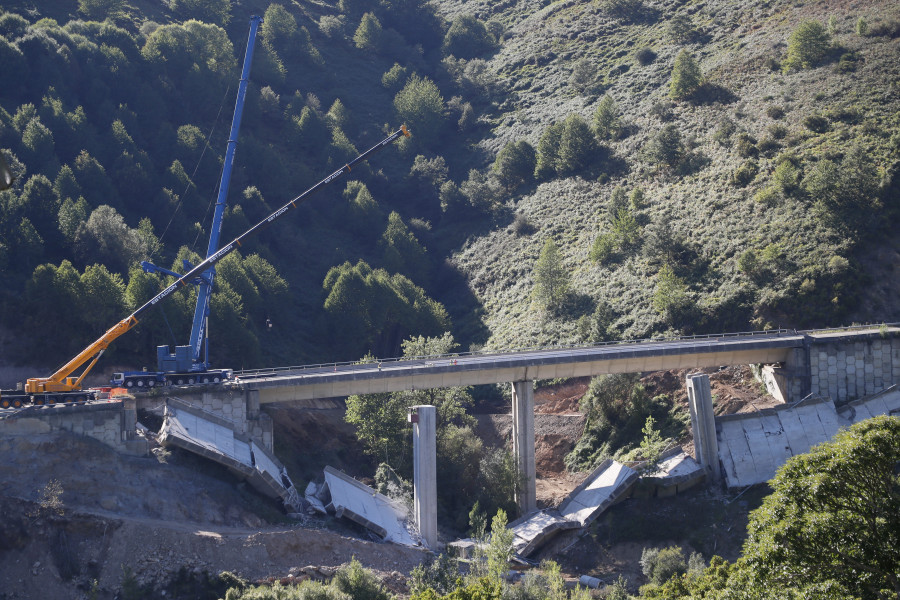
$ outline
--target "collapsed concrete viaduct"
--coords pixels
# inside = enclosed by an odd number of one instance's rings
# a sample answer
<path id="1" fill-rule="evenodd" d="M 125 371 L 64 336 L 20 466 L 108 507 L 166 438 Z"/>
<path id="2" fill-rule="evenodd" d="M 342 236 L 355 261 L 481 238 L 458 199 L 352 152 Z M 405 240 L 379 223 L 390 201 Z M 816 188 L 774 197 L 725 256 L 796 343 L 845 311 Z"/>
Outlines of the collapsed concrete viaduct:
<path id="1" fill-rule="evenodd" d="M 771 365 L 764 373 L 768 390 L 781 401 L 792 402 L 812 394 L 842 402 L 876 392 L 900 381 L 900 328 L 883 326 L 879 328 L 849 328 L 836 330 L 704 337 L 661 341 L 649 341 L 510 353 L 428 358 L 250 372 L 239 375 L 237 386 L 244 390 L 249 407 L 275 402 L 313 403 L 329 398 L 417 389 L 510 382 L 512 388 L 513 448 L 526 485 L 518 500 L 524 513 L 536 509 L 533 380 L 752 364 Z M 696 426 L 711 427 L 700 420 Z"/>
<path id="2" fill-rule="evenodd" d="M 234 432 L 256 440 L 270 452 L 273 446 L 271 419 L 260 407 L 272 402 L 289 402 L 312 408 L 336 406 L 330 399 L 353 395 L 414 389 L 504 383 L 511 383 L 514 439 L 513 448 L 526 485 L 518 500 L 525 514 L 536 508 L 533 380 L 749 364 L 767 364 L 763 372 L 769 393 L 787 403 L 812 395 L 843 403 L 880 391 L 900 381 L 900 326 L 883 326 L 879 328 L 849 328 L 836 330 L 724 336 L 663 341 L 659 340 L 523 352 L 398 360 L 364 364 L 349 364 L 291 368 L 240 373 L 236 382 L 224 387 L 173 390 L 181 400 L 233 423 Z M 87 435 L 134 453 L 135 402 L 113 406 L 66 407 L 65 413 L 50 407 L 35 407 L 0 421 L 0 430 L 14 432 L 26 426 L 63 429 Z M 692 415 L 695 437 L 704 430 L 708 446 L 698 448 L 698 460 L 708 468 L 715 469 L 715 424 L 709 424 L 709 415 Z M 159 397 L 139 395 L 137 407 L 158 405 Z M 689 395 L 700 401 L 704 387 L 689 385 Z M 100 412 L 111 417 L 99 419 Z"/>

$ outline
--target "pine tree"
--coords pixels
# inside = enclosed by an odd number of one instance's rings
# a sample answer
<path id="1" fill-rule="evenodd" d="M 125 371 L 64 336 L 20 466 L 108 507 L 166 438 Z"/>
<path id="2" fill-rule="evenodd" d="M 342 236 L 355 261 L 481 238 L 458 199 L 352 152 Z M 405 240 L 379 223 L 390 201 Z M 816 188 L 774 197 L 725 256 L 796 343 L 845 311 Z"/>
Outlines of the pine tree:
<path id="1" fill-rule="evenodd" d="M 699 66 L 691 54 L 686 50 L 682 50 L 676 58 L 671 77 L 669 96 L 673 99 L 677 100 L 686 99 L 698 89 L 702 83 L 702 74 Z"/>

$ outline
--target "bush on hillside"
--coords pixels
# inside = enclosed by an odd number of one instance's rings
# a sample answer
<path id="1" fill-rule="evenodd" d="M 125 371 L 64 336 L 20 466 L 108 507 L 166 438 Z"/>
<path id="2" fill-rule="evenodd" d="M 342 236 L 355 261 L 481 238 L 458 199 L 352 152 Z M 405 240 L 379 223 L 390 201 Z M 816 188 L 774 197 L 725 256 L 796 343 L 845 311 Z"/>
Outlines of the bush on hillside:
<path id="1" fill-rule="evenodd" d="M 479 57 L 491 51 L 496 45 L 496 41 L 483 22 L 470 14 L 462 14 L 455 17 L 443 39 L 442 49 L 445 54 L 456 56 L 457 58 L 468 59 Z"/>
<path id="2" fill-rule="evenodd" d="M 196 19 L 208 23 L 213 23 L 223 27 L 227 25 L 231 19 L 231 15 L 232 5 L 230 0 L 171 0 L 170 6 L 172 11 L 181 15 L 187 19 Z"/>
<path id="3" fill-rule="evenodd" d="M 803 21 L 789 36 L 787 56 L 782 65 L 782 69 L 785 73 L 795 70 L 812 68 L 823 62 L 831 48 L 830 35 L 825 27 L 819 21 Z"/>
<path id="4" fill-rule="evenodd" d="M 601 4 L 601 9 L 609 15 L 622 19 L 634 19 L 638 18 L 643 7 L 643 0 L 604 0 Z"/>
<path id="5" fill-rule="evenodd" d="M 650 64 L 657 58 L 657 54 L 650 48 L 645 47 L 641 48 L 635 52 L 635 58 L 640 65 L 645 66 Z"/>
<path id="6" fill-rule="evenodd" d="M 563 258 L 556 244 L 552 238 L 547 238 L 533 269 L 534 289 L 533 293 L 536 300 L 542 307 L 553 310 L 561 306 L 566 296 L 570 284 L 571 276 L 565 266 Z"/>
<path id="7" fill-rule="evenodd" d="M 535 149 L 524 139 L 517 142 L 509 142 L 498 154 L 492 167 L 498 178 L 508 191 L 512 191 L 532 178 L 537 162 Z"/>
<path id="8" fill-rule="evenodd" d="M 646 150 L 647 157 L 656 164 L 673 168 L 677 166 L 685 156 L 686 152 L 680 131 L 677 126 L 673 124 L 669 124 L 662 129 L 653 140 L 650 141 Z"/>
<path id="9" fill-rule="evenodd" d="M 595 63 L 587 58 L 582 58 L 573 65 L 571 74 L 569 80 L 570 85 L 574 88 L 581 94 L 585 94 L 592 90 L 596 82 L 597 74 Z"/>
<path id="10" fill-rule="evenodd" d="M 561 175 L 569 175 L 578 173 L 586 169 L 596 160 L 598 147 L 594 135 L 585 119 L 576 113 L 569 116 L 565 120 L 559 144 L 559 151 L 557 163 L 557 173 Z"/>
<path id="11" fill-rule="evenodd" d="M 121 15 L 126 6 L 125 0 L 78 0 L 78 10 L 92 20 L 100 21 L 109 18 L 114 19 Z"/>
<path id="12" fill-rule="evenodd" d="M 417 144 L 429 145 L 435 141 L 443 126 L 444 120 L 444 100 L 436 84 L 428 78 L 422 78 L 414 73 L 407 81 L 405 85 L 396 95 L 393 102 L 399 121 L 406 124 L 416 137 L 412 138 L 404 138 L 404 142 L 411 139 L 415 139 Z"/>
<path id="13" fill-rule="evenodd" d="M 693 26 L 693 22 L 689 16 L 684 14 L 679 14 L 672 17 L 669 21 L 667 28 L 668 35 L 673 42 L 680 44 L 689 43 L 693 41 L 697 34 Z"/>
<path id="14" fill-rule="evenodd" d="M 667 581 L 673 576 L 685 573 L 688 567 L 681 547 L 673 546 L 662 549 L 656 548 L 643 548 L 640 562 L 643 574 L 653 584 L 660 585 Z"/>

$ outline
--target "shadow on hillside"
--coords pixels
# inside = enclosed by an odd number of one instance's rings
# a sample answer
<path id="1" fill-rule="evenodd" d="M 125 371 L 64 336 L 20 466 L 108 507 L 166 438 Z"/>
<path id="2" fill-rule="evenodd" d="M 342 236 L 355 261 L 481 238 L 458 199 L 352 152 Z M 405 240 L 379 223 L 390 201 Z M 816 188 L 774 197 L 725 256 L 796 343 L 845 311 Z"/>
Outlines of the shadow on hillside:
<path id="1" fill-rule="evenodd" d="M 714 83 L 706 82 L 699 87 L 690 97 L 690 103 L 697 105 L 724 104 L 730 104 L 736 102 L 739 98 L 733 92 L 722 86 Z"/>
<path id="2" fill-rule="evenodd" d="M 479 347 L 484 345 L 490 337 L 490 331 L 484 321 L 485 310 L 483 306 L 473 293 L 468 283 L 468 279 L 452 260 L 446 259 L 438 268 L 434 296 L 442 299 L 443 303 L 449 314 L 453 325 L 454 338 L 459 345 L 456 351 L 463 352 L 467 351 L 474 346 Z"/>

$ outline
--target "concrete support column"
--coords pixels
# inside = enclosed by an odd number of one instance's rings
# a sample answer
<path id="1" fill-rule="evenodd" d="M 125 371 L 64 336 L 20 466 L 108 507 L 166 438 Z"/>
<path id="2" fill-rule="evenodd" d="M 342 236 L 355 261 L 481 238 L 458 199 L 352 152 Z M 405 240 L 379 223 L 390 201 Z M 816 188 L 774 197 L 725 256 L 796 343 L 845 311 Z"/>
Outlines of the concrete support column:
<path id="1" fill-rule="evenodd" d="M 437 535 L 436 470 L 436 407 L 429 405 L 417 405 L 410 408 L 409 419 L 413 424 L 414 478 L 414 505 L 415 519 L 424 543 L 431 550 L 437 550 L 438 539 Z"/>
<path id="2" fill-rule="evenodd" d="M 707 474 L 714 482 L 718 482 L 720 478 L 715 420 L 709 377 L 705 374 L 694 374 L 687 377 L 686 382 L 695 450 L 695 456 L 698 463 L 706 469 Z"/>
<path id="3" fill-rule="evenodd" d="M 534 394 L 532 381 L 519 381 L 512 383 L 512 426 L 513 448 L 522 485 L 516 499 L 523 514 L 536 510 L 536 481 L 534 415 Z"/>

